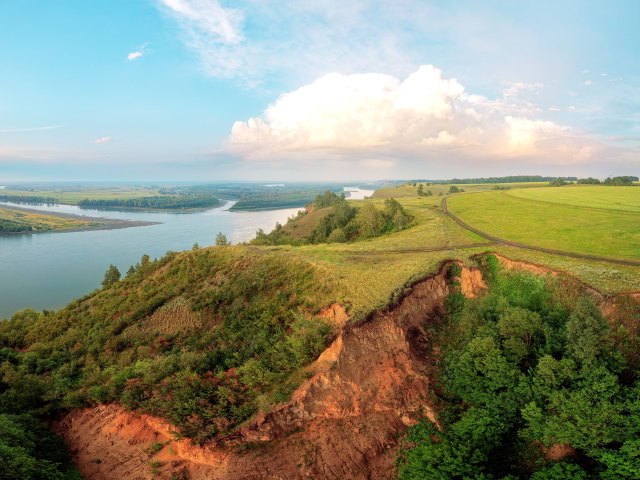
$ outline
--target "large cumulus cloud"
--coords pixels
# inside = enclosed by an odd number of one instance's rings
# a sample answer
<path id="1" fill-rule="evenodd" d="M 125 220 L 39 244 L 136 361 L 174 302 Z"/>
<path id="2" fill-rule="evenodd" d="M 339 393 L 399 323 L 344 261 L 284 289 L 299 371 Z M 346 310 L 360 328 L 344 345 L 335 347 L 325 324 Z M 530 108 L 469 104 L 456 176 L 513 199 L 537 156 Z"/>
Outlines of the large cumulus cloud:
<path id="1" fill-rule="evenodd" d="M 503 159 L 518 157 L 553 159 L 552 163 L 565 164 L 588 161 L 599 147 L 592 139 L 574 132 L 572 128 L 534 117 L 537 109 L 517 99 L 517 89 L 509 85 L 499 99 L 490 99 L 469 93 L 456 79 L 447 79 L 440 70 L 430 65 L 424 65 L 403 80 L 385 74 L 365 74 L 343 75 L 336 73 L 327 74 L 310 84 L 283 95 L 267 108 L 261 116 L 234 123 L 227 144 L 228 150 L 247 158 L 280 158 L 290 155 L 300 158 L 312 152 L 334 153 L 342 156 L 356 153 L 367 155 L 399 155 L 426 156 L 433 152 L 455 151 L 457 156 Z"/>

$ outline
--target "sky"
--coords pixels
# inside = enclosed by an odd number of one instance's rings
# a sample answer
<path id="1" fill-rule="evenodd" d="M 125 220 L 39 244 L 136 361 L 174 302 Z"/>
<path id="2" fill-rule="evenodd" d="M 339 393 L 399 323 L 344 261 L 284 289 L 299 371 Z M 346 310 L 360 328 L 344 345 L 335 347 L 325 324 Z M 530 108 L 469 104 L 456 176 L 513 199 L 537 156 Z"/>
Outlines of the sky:
<path id="1" fill-rule="evenodd" d="M 0 0 L 0 182 L 79 180 L 121 181 L 354 180 L 470 177 L 524 174 L 598 176 L 640 174 L 640 29 L 640 2 L 633 0 L 442 1 L 306 0 L 19 0 Z"/>

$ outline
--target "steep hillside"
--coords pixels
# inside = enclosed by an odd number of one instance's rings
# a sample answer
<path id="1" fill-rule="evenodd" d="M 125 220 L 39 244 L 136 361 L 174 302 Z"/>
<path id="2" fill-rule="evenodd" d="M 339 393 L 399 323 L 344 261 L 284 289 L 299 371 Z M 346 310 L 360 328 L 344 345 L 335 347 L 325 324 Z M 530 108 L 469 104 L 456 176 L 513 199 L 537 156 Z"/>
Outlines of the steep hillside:
<path id="1" fill-rule="evenodd" d="M 174 441 L 170 433 L 171 426 L 157 418 L 129 413 L 114 405 L 78 410 L 65 417 L 57 426 L 76 455 L 81 470 L 90 478 L 156 478 L 229 479 L 304 478 L 346 479 L 351 478 L 394 478 L 400 433 L 426 415 L 435 420 L 430 375 L 435 355 L 432 330 L 440 321 L 452 279 L 447 262 L 437 274 L 415 285 L 396 307 L 376 313 L 368 320 L 356 325 L 346 324 L 332 344 L 306 370 L 310 376 L 293 394 L 291 399 L 260 415 L 231 434 L 197 447 L 186 440 Z M 460 269 L 462 292 L 475 297 L 484 287 L 479 270 Z M 340 308 L 335 306 L 323 314 L 333 323 L 343 323 L 346 317 Z"/>
<path id="2" fill-rule="evenodd" d="M 317 315 L 322 308 L 334 302 L 332 284 L 321 270 L 308 263 L 236 247 L 222 247 L 168 255 L 155 262 L 145 257 L 122 281 L 73 303 L 57 313 L 23 311 L 0 325 L 0 343 L 11 354 L 2 371 L 0 397 L 1 412 L 14 413 L 29 411 L 39 414 L 91 404 L 117 401 L 130 408 L 163 416 L 171 421 L 181 433 L 200 441 L 227 432 L 251 416 L 259 407 L 286 398 L 301 380 L 294 373 L 321 353 L 332 334 L 330 324 Z"/>
<path id="3" fill-rule="evenodd" d="M 483 384 L 485 375 L 494 367 L 476 341 L 477 374 L 465 367 L 459 378 L 472 374 L 475 380 L 457 392 L 470 392 L 463 405 L 456 402 L 448 375 L 450 358 L 464 360 L 466 353 L 453 355 L 451 344 L 459 348 L 478 330 L 492 336 L 492 329 L 475 325 L 476 304 L 491 312 L 507 312 L 513 324 L 499 323 L 504 340 L 504 353 L 493 353 L 512 362 L 534 361 L 522 348 L 531 348 L 553 334 L 533 331 L 531 344 L 523 343 L 519 336 L 529 327 L 518 324 L 525 309 L 538 310 L 557 323 L 579 311 L 582 299 L 597 302 L 612 322 L 599 341 L 622 353 L 626 367 L 617 371 L 623 384 L 636 376 L 639 347 L 627 341 L 637 336 L 638 322 L 632 319 L 640 312 L 640 302 L 632 296 L 608 297 L 562 273 L 543 267 L 492 256 L 476 258 L 483 271 L 446 261 L 437 273 L 414 285 L 395 307 L 379 311 L 359 323 L 350 322 L 344 309 L 335 304 L 319 313 L 340 332 L 316 360 L 304 368 L 306 378 L 287 401 L 274 405 L 226 435 L 216 437 L 199 446 L 173 436 L 173 426 L 158 417 L 128 412 L 116 403 L 76 410 L 56 422 L 56 430 L 64 436 L 82 472 L 92 479 L 120 478 L 265 479 L 275 478 L 388 479 L 396 477 L 396 458 L 402 456 L 402 478 L 458 478 L 440 469 L 446 458 L 475 451 L 489 455 L 463 459 L 458 471 L 483 471 L 483 459 L 499 472 L 507 458 L 516 458 L 515 447 L 521 448 L 537 463 L 520 463 L 511 471 L 519 478 L 528 478 L 527 470 L 548 468 L 562 472 L 580 471 L 580 464 L 593 462 L 579 442 L 587 433 L 576 436 L 576 449 L 566 438 L 560 442 L 556 436 L 524 439 L 509 450 L 509 434 L 499 433 L 500 443 L 492 436 L 501 431 L 487 423 L 487 431 L 474 427 L 475 434 L 458 438 L 444 458 L 444 452 L 424 454 L 436 429 L 424 437 L 425 418 L 444 431 L 443 443 L 462 430 L 452 420 L 472 404 L 470 411 L 481 411 L 473 402 L 491 397 Z M 503 397 L 527 403 L 531 393 L 511 387 Z M 602 441 L 590 441 L 608 455 L 618 455 L 605 434 Z M 563 341 L 556 337 L 550 351 L 561 356 Z M 490 380 L 502 385 L 513 377 L 503 372 Z M 618 394 L 616 408 L 624 410 L 627 396 Z M 584 428 L 592 429 L 594 417 L 584 416 Z M 437 470 L 428 470 L 430 455 L 435 455 Z M 582 383 L 566 384 L 579 395 Z M 464 303 L 470 313 L 460 316 Z M 573 420 L 567 419 L 569 436 Z M 471 439 L 482 444 L 469 447 Z M 408 443 L 402 436 L 409 430 Z"/>

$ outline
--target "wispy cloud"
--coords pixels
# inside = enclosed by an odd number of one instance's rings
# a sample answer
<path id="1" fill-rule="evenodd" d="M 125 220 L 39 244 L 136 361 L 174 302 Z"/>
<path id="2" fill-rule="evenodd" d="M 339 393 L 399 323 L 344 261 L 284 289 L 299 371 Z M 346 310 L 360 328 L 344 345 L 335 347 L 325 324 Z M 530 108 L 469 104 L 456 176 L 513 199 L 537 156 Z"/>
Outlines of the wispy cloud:
<path id="1" fill-rule="evenodd" d="M 132 61 L 137 59 L 141 57 L 147 53 L 147 43 L 146 43 L 137 47 L 134 51 L 130 52 L 127 56 L 127 61 Z"/>
<path id="2" fill-rule="evenodd" d="M 53 125 L 49 126 L 31 127 L 24 128 L 4 129 L 0 129 L 0 133 L 15 133 L 34 132 L 52 130 L 58 129 L 63 127 L 60 125 Z"/>
<path id="3" fill-rule="evenodd" d="M 142 57 L 144 53 L 141 51 L 137 50 L 137 51 L 132 52 L 127 55 L 127 59 L 131 61 L 136 59 Z"/>
<path id="4" fill-rule="evenodd" d="M 176 20 L 183 32 L 185 43 L 199 53 L 203 65 L 208 75 L 222 77 L 240 76 L 245 65 L 245 55 L 240 53 L 237 47 L 243 40 L 242 26 L 244 15 L 241 10 L 232 8 L 225 8 L 216 0 L 159 0 L 160 4 L 167 13 Z"/>
<path id="5" fill-rule="evenodd" d="M 94 140 L 94 143 L 97 144 L 109 143 L 110 142 L 113 140 L 111 137 L 99 137 Z"/>
<path id="6" fill-rule="evenodd" d="M 409 22 L 416 26 L 407 12 L 416 10 L 406 6 L 402 8 L 380 4 L 374 0 L 354 0 L 346 3 L 339 0 L 326 0 L 320 3 L 312 0 L 285 0 L 278 2 L 261 2 L 254 0 L 238 0 L 232 9 L 221 0 L 156 0 L 164 12 L 178 24 L 184 43 L 198 55 L 205 74 L 216 77 L 241 79 L 251 86 L 263 83 L 268 76 L 306 81 L 329 71 L 352 72 L 376 71 L 384 66 L 387 71 L 397 73 L 409 71 L 418 65 L 409 58 L 411 54 L 404 38 L 407 34 L 393 26 Z M 428 17 L 427 11 L 417 14 Z"/>

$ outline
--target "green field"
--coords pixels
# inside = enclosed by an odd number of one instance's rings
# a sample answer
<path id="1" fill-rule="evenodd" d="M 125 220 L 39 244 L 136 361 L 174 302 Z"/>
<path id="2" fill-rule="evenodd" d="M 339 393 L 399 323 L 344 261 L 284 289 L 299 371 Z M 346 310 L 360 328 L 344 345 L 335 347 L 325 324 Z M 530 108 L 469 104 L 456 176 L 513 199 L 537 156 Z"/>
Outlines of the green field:
<path id="1" fill-rule="evenodd" d="M 4 207 L 0 207 L 0 234 L 5 233 L 20 233 L 29 232 L 34 233 L 48 231 L 66 231 L 80 229 L 86 229 L 98 225 L 97 222 L 79 219 L 68 216 L 55 215 L 19 209 Z"/>
<path id="2" fill-rule="evenodd" d="M 349 305 L 355 318 L 361 318 L 374 309 L 382 307 L 414 280 L 433 272 L 444 259 L 455 258 L 467 261 L 472 255 L 488 251 L 493 251 L 512 259 L 539 264 L 574 275 L 584 282 L 603 292 L 612 294 L 622 292 L 640 290 L 640 268 L 590 260 L 581 260 L 564 256 L 493 244 L 461 227 L 443 214 L 440 208 L 442 197 L 435 195 L 430 197 L 404 196 L 397 197 L 410 215 L 414 217 L 413 226 L 406 230 L 363 241 L 345 243 L 296 246 L 258 247 L 313 262 L 317 267 L 327 271 L 326 275 L 339 282 L 339 286 L 336 290 L 337 300 Z M 473 203 L 484 198 L 507 195 L 514 191 L 510 190 L 471 194 L 459 194 L 447 196 L 450 207 L 460 201 Z M 385 198 L 390 198 L 407 187 L 391 188 L 376 191 L 373 199 L 353 202 L 358 205 L 370 202 L 381 208 Z M 501 217 L 494 212 L 492 216 L 486 221 L 491 224 Z M 629 258 L 634 258 L 634 243 L 626 245 L 631 254 Z M 526 231 L 521 239 L 525 243 L 530 239 Z M 540 189 L 551 193 L 560 189 L 546 188 Z M 505 198 L 517 202 L 527 202 L 511 197 Z M 609 249 L 605 249 L 606 256 L 614 256 Z M 608 211 L 599 214 L 606 219 Z M 615 214 L 630 215 L 623 212 L 610 212 Z M 598 214 L 599 210 L 585 209 Z M 544 207 L 562 207 L 554 205 L 544 205 Z M 576 236 L 581 237 L 582 233 L 577 231 Z M 300 228 L 311 228 L 305 224 Z M 588 221 L 584 227 L 591 227 Z"/>
<path id="3" fill-rule="evenodd" d="M 587 207 L 611 210 L 617 210 L 640 213 L 640 188 L 623 186 L 619 187 L 611 186 L 592 186 L 572 185 L 560 188 L 525 189 L 510 190 L 508 195 L 529 200 L 582 207 Z"/>
<path id="4" fill-rule="evenodd" d="M 521 198 L 522 192 L 506 191 L 451 196 L 448 201 L 449 210 L 471 226 L 497 237 L 516 242 L 565 251 L 607 257 L 636 260 L 640 259 L 640 215 L 632 211 L 623 211 L 616 209 L 593 208 L 589 206 L 566 205 L 544 201 Z M 569 190 L 574 203 L 580 202 L 584 205 L 589 205 L 591 188 L 586 187 Z M 561 197 L 557 188 L 535 189 L 538 198 L 548 197 L 557 203 Z M 603 204 L 607 196 L 607 187 L 595 187 L 598 191 L 598 203 Z M 616 205 L 620 198 L 620 190 L 611 188 L 610 205 Z M 636 190 L 629 187 L 627 195 L 632 195 Z"/>
<path id="5" fill-rule="evenodd" d="M 451 186 L 455 185 L 467 192 L 478 192 L 483 191 L 496 190 L 496 187 L 508 189 L 536 188 L 537 187 L 547 186 L 549 182 L 520 182 L 518 183 L 506 183 L 458 184 L 432 184 L 422 183 L 425 192 L 430 190 L 434 196 L 448 193 Z M 409 185 L 408 184 L 377 190 L 376 190 L 372 197 L 378 199 L 391 198 L 417 197 L 417 186 Z"/>
<path id="6" fill-rule="evenodd" d="M 104 218 L 93 218 L 61 213 L 42 212 L 25 208 L 0 206 L 0 234 L 10 234 L 52 232 L 64 232 L 121 228 L 150 225 L 155 222 L 138 221 Z"/>
<path id="7" fill-rule="evenodd" d="M 160 194 L 157 188 L 124 186 L 120 187 L 107 186 L 103 187 L 99 186 L 65 186 L 21 187 L 18 186 L 14 187 L 9 187 L 0 191 L 1 196 L 32 197 L 42 197 L 55 199 L 57 203 L 76 205 L 81 201 L 86 199 L 91 200 L 102 200 L 125 199 L 158 196 Z"/>

